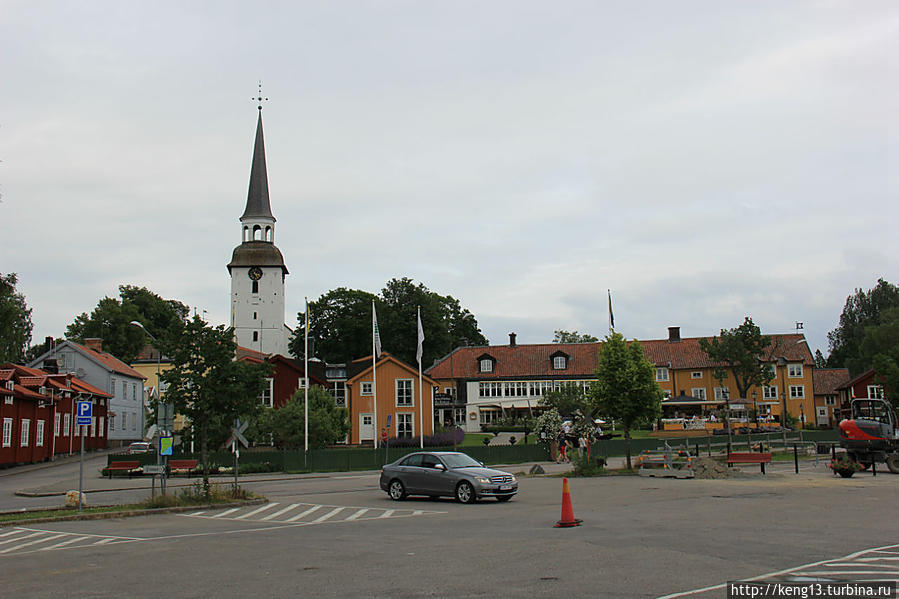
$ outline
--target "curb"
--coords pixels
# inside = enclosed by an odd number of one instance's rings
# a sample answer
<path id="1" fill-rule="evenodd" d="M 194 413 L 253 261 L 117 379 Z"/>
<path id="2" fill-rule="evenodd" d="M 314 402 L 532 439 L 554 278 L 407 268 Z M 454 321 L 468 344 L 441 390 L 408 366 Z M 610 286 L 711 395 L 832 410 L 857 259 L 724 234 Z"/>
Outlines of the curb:
<path id="1" fill-rule="evenodd" d="M 140 509 L 84 514 L 77 514 L 44 518 L 26 519 L 15 521 L 8 521 L 0 522 L 0 528 L 11 526 L 41 523 L 87 520 L 95 520 L 141 516 L 170 513 L 175 513 L 202 509 L 238 507 L 252 505 L 258 505 L 270 502 L 266 497 L 244 501 L 216 504 L 200 504 L 193 506 L 176 506 L 164 508 Z M 11 512 L 15 513 L 29 513 L 27 512 Z M 107 506 L 93 506 L 97 507 L 109 507 Z"/>

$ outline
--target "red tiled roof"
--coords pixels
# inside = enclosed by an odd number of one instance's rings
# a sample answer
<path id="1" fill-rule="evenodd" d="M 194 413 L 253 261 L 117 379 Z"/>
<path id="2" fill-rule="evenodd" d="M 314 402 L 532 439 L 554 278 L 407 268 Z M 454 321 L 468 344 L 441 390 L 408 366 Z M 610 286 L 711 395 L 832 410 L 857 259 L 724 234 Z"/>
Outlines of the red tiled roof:
<path id="1" fill-rule="evenodd" d="M 111 370 L 120 374 L 139 379 L 146 380 L 145 376 L 117 358 L 105 352 L 99 352 L 88 347 L 71 341 L 66 341 L 70 344 L 86 353 Z"/>
<path id="2" fill-rule="evenodd" d="M 102 396 L 108 398 L 112 398 L 112 395 L 77 378 L 72 378 L 72 388 L 76 391 Z"/>
<path id="3" fill-rule="evenodd" d="M 458 348 L 426 371 L 429 376 L 436 379 L 478 378 L 483 379 L 534 376 L 578 377 L 593 376 L 598 360 L 601 342 L 570 344 L 539 344 L 466 347 Z M 647 359 L 659 366 L 669 366 L 674 369 L 707 368 L 718 365 L 710 360 L 701 349 L 698 337 L 672 342 L 666 339 L 640 341 Z M 809 365 L 813 364 L 813 358 L 801 334 L 786 334 L 782 335 L 771 335 L 774 348 L 772 355 L 785 357 L 792 362 L 800 361 Z M 569 355 L 568 369 L 553 370 L 550 356 L 560 350 Z M 490 373 L 480 373 L 478 359 L 485 353 L 496 360 L 494 371 Z"/>
<path id="4" fill-rule="evenodd" d="M 12 379 L 17 372 L 19 373 L 19 382 L 34 386 L 34 381 L 43 381 L 38 384 L 46 385 L 48 382 L 53 388 L 89 393 L 109 398 L 113 396 L 85 382 L 71 374 L 63 373 L 49 373 L 43 370 L 20 365 L 12 364 L 13 368 L 0 370 L 0 381 L 4 375 L 7 380 Z M 34 398 L 45 399 L 45 396 L 29 391 L 29 397 Z"/>
<path id="5" fill-rule="evenodd" d="M 6 381 L 11 379 L 15 371 L 12 369 L 3 369 L 1 370 L 0 371 L 0 381 Z"/>
<path id="6" fill-rule="evenodd" d="M 265 361 L 269 354 L 241 346 L 237 346 L 235 353 L 235 359 L 238 360 L 249 358 L 260 362 Z"/>
<path id="7" fill-rule="evenodd" d="M 46 382 L 47 376 L 19 376 L 19 384 L 30 387 L 37 386 L 42 386 Z"/>
<path id="8" fill-rule="evenodd" d="M 836 394 L 839 387 L 846 384 L 849 380 L 849 371 L 845 368 L 833 368 L 825 369 L 815 368 L 813 371 L 813 386 L 815 395 L 831 395 Z"/>

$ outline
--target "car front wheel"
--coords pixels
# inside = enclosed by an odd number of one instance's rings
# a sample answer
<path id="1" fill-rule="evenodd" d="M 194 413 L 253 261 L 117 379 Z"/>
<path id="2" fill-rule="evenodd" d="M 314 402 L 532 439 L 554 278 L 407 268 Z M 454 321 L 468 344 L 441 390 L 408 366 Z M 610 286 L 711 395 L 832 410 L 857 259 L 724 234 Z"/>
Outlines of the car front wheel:
<path id="1" fill-rule="evenodd" d="M 390 482 L 388 489 L 388 493 L 391 498 L 396 501 L 400 501 L 406 498 L 406 492 L 404 486 L 401 481 L 395 479 Z"/>
<path id="2" fill-rule="evenodd" d="M 455 496 L 457 501 L 464 504 L 474 503 L 476 497 L 473 486 L 468 481 L 463 481 L 457 486 Z"/>

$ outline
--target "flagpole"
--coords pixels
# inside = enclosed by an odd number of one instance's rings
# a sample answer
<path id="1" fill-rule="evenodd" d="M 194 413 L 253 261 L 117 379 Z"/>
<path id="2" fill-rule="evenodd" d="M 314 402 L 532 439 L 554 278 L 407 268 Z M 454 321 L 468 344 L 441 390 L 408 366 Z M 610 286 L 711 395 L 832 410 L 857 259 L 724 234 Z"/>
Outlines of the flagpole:
<path id="1" fill-rule="evenodd" d="M 423 333 L 420 314 L 420 305 L 417 308 L 418 334 L 418 354 L 419 396 L 420 426 L 420 448 L 424 449 L 423 441 L 424 431 L 423 420 L 424 410 L 422 380 L 422 351 Z"/>
<path id="2" fill-rule="evenodd" d="M 612 305 L 610 289 L 608 289 L 608 301 L 609 323 L 609 329 L 610 333 L 614 333 L 614 317 L 612 309 Z"/>
<path id="3" fill-rule="evenodd" d="M 309 445 L 308 438 L 309 427 L 308 426 L 308 396 L 309 388 L 308 365 L 308 349 L 309 327 L 309 314 L 308 297 L 305 297 L 305 314 L 304 337 L 304 454 L 308 452 Z"/>
<path id="4" fill-rule="evenodd" d="M 376 350 L 376 337 L 377 332 L 376 325 L 375 301 L 372 298 L 372 333 L 373 387 L 373 403 L 374 407 L 373 420 L 374 435 L 373 445 L 376 450 L 379 446 L 378 444 L 379 438 L 377 396 L 377 382 L 376 363 L 377 359 Z"/>

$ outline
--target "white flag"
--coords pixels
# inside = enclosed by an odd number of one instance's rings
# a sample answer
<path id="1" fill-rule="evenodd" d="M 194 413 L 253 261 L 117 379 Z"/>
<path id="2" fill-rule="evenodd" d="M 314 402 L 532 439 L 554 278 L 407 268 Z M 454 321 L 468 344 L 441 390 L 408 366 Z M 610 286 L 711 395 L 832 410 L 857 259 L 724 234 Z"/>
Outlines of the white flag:
<path id="1" fill-rule="evenodd" d="M 381 342 L 380 338 L 378 325 L 375 306 L 374 300 L 372 300 L 373 322 L 373 336 L 375 351 L 375 356 L 378 357 L 382 352 Z"/>
<path id="2" fill-rule="evenodd" d="M 420 367 L 422 363 L 423 349 L 424 333 L 421 320 L 420 313 L 420 308 L 419 306 L 417 311 L 418 321 L 418 339 L 417 352 L 416 357 Z"/>

